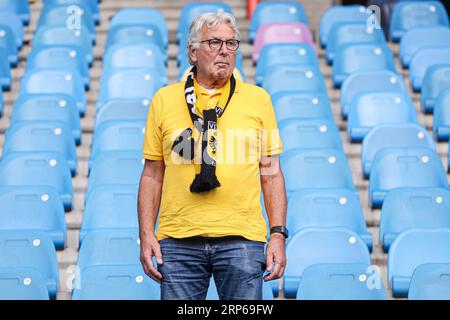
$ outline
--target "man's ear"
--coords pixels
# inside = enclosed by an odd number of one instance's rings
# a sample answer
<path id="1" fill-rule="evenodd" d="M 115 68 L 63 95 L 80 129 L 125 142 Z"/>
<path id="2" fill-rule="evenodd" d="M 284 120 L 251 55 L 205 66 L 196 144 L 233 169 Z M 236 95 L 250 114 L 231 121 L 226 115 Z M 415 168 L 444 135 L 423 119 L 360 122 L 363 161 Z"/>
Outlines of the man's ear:
<path id="1" fill-rule="evenodd" d="M 193 47 L 192 45 L 189 45 L 188 49 L 188 53 L 190 60 L 194 63 L 198 62 L 197 61 L 197 51 L 198 49 Z"/>

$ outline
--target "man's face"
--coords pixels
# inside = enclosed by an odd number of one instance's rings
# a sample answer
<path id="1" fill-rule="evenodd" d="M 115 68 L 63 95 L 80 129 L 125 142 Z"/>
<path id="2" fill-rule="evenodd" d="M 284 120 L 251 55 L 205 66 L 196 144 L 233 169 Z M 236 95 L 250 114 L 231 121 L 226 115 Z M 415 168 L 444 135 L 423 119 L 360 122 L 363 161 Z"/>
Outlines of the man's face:
<path id="1" fill-rule="evenodd" d="M 190 46 L 189 50 L 190 58 L 197 66 L 197 74 L 205 78 L 213 80 L 222 80 L 230 78 L 235 67 L 236 59 L 236 51 L 232 51 L 227 48 L 227 44 L 224 42 L 220 49 L 214 49 L 209 46 L 208 42 L 201 42 L 199 47 L 195 49 Z M 235 39 L 235 35 L 233 29 L 227 24 L 220 24 L 213 28 L 209 28 L 205 25 L 201 31 L 201 36 L 200 41 L 215 39 L 228 40 Z"/>

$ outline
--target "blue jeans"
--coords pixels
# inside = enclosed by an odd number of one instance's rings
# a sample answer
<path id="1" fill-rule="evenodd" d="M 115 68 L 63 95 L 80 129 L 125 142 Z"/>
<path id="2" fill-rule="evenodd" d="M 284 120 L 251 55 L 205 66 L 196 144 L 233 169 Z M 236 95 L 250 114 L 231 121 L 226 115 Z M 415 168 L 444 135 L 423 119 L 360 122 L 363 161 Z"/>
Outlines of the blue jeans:
<path id="1" fill-rule="evenodd" d="M 178 239 L 168 238 L 160 241 L 161 250 L 164 264 L 157 266 L 163 277 L 161 285 L 161 300 L 205 300 L 207 293 L 211 275 L 213 275 L 220 300 L 262 300 L 263 274 L 265 270 L 265 264 L 264 243 L 248 240 L 241 237 L 223 237 L 219 238 L 193 237 L 192 238 Z"/>

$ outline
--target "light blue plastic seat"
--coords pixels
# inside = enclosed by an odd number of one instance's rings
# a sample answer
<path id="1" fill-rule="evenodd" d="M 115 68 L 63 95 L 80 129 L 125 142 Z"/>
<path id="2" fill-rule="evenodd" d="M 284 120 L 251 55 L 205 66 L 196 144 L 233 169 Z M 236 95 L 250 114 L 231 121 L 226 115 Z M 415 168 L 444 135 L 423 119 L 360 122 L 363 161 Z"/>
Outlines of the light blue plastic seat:
<path id="1" fill-rule="evenodd" d="M 382 70 L 396 72 L 394 58 L 392 52 L 386 44 L 376 44 L 369 43 L 365 44 L 342 44 L 337 47 L 332 70 L 332 79 L 335 86 L 339 88 L 346 79 L 353 73 L 359 71 Z"/>
<path id="2" fill-rule="evenodd" d="M 267 74 L 263 82 L 262 87 L 267 90 L 270 95 L 284 91 L 310 92 L 327 93 L 323 76 L 318 68 L 313 66 L 288 66 L 284 65 L 278 66 L 275 65 L 267 69 Z"/>
<path id="3" fill-rule="evenodd" d="M 290 119 L 279 122 L 279 127 L 280 135 L 283 145 L 283 151 L 285 152 L 294 149 L 321 149 L 326 148 L 331 149 L 335 149 L 343 151 L 343 146 L 340 137 L 339 130 L 333 120 L 325 119 L 310 119 L 306 120 L 294 119 Z"/>
<path id="4" fill-rule="evenodd" d="M 103 152 L 96 157 L 91 169 L 88 187 L 87 196 L 88 197 L 91 191 L 96 187 L 108 185 L 121 185 L 125 184 L 138 185 L 143 168 L 142 150 L 125 150 L 123 151 L 107 151 Z"/>
<path id="5" fill-rule="evenodd" d="M 346 22 L 355 23 L 353 22 L 367 23 L 368 19 L 371 15 L 371 11 L 368 11 L 366 7 L 359 5 L 355 5 L 339 6 L 331 6 L 322 16 L 320 20 L 320 24 L 319 33 L 320 43 L 322 47 L 326 47 L 327 45 L 330 34 L 336 23 Z"/>
<path id="6" fill-rule="evenodd" d="M 14 13 L 19 16 L 23 24 L 28 25 L 29 23 L 30 18 L 30 14 L 29 1 L 27 0 L 1 0 L 0 3 L 0 11 L 5 11 Z"/>
<path id="7" fill-rule="evenodd" d="M 403 92 L 408 95 L 408 92 L 401 78 L 396 73 L 389 71 L 383 70 L 381 71 L 365 71 L 355 72 L 346 79 L 342 85 L 341 89 L 340 102 L 341 114 L 344 120 L 346 119 L 350 110 L 350 106 L 354 97 L 359 93 L 366 92 Z"/>
<path id="8" fill-rule="evenodd" d="M 370 130 L 377 125 L 387 124 L 418 123 L 415 107 L 409 96 L 402 93 L 387 92 L 387 93 L 376 92 L 374 93 L 360 93 L 354 96 L 350 108 L 348 116 L 347 134 L 351 142 L 361 142 Z"/>
<path id="9" fill-rule="evenodd" d="M 11 69 L 7 56 L 6 52 L 7 51 L 2 48 L 0 48 L 0 92 L 3 90 L 10 90 L 11 86 L 12 77 L 11 73 Z M 0 111 L 0 117 L 1 115 L 1 109 Z"/>
<path id="10" fill-rule="evenodd" d="M 346 22 L 335 23 L 331 30 L 326 49 L 326 55 L 328 63 L 332 63 L 336 54 L 337 48 L 344 44 L 366 44 L 370 43 L 378 45 L 386 44 L 386 40 L 382 29 L 377 29 L 372 26 L 368 26 L 366 22 Z"/>
<path id="11" fill-rule="evenodd" d="M 39 271 L 31 267 L 0 267 L 0 300 L 49 300 L 49 294 L 45 280 Z"/>
<path id="12" fill-rule="evenodd" d="M 384 251 L 388 252 L 391 245 L 400 234 L 405 231 L 416 228 L 425 229 L 450 228 L 450 190 L 442 188 L 398 188 L 390 191 L 387 195 L 384 201 L 381 213 L 380 232 L 380 243 L 383 247 Z"/>
<path id="13" fill-rule="evenodd" d="M 250 23 L 250 28 L 249 35 L 250 43 L 253 43 L 257 32 L 259 27 L 263 24 L 272 23 L 297 22 L 301 22 L 308 25 L 308 18 L 304 9 L 300 3 L 294 2 L 284 1 L 280 2 L 271 1 L 267 2 L 260 2 L 256 7 L 252 15 Z"/>
<path id="14" fill-rule="evenodd" d="M 109 29 L 108 39 L 106 43 L 105 50 L 108 51 L 111 46 L 116 45 L 134 45 L 155 44 L 163 51 L 165 50 L 165 46 L 163 38 L 159 31 L 159 29 L 156 25 L 142 24 L 135 24 L 133 25 L 117 25 Z"/>
<path id="15" fill-rule="evenodd" d="M 81 127 L 79 115 L 76 105 L 76 102 L 72 96 L 65 94 L 26 94 L 18 96 L 20 97 L 15 101 L 11 118 L 11 126 L 20 121 L 53 121 L 64 122 L 71 130 L 73 138 L 78 146 L 81 142 Z"/>
<path id="16" fill-rule="evenodd" d="M 435 64 L 428 67 L 426 72 L 424 76 L 422 88 L 420 102 L 421 100 L 421 110 L 426 113 L 433 112 L 436 101 L 440 93 L 446 89 L 450 89 L 450 63 L 446 64 Z"/>
<path id="17" fill-rule="evenodd" d="M 73 193 L 72 186 L 71 173 L 66 161 L 60 153 L 50 152 L 41 152 L 37 153 L 23 152 L 15 152 L 10 154 L 6 157 L 3 157 L 0 163 L 0 186 L 49 186 L 54 188 L 58 191 L 66 211 L 70 211 L 72 207 L 72 197 Z"/>
<path id="18" fill-rule="evenodd" d="M 69 128 L 64 122 L 36 121 L 20 121 L 13 124 L 5 133 L 5 142 L 3 148 L 3 156 L 7 156 L 9 153 L 16 152 L 30 152 L 30 153 L 51 151 L 60 153 L 65 158 L 73 176 L 76 174 L 77 161 L 76 146 Z"/>
<path id="19" fill-rule="evenodd" d="M 338 188 L 354 190 L 354 186 L 350 169 L 347 158 L 343 152 L 335 149 L 309 150 L 294 149 L 281 154 L 281 165 L 285 174 L 285 182 L 288 195 L 300 189 L 324 189 Z"/>
<path id="20" fill-rule="evenodd" d="M 70 30 L 65 26 L 41 26 L 36 32 L 33 38 L 33 47 L 38 45 L 65 46 L 69 46 L 75 50 L 78 55 L 84 56 L 89 66 L 91 66 L 93 61 L 93 53 L 91 36 L 88 30 L 83 25 L 80 30 Z"/>
<path id="21" fill-rule="evenodd" d="M 424 127 L 411 123 L 406 123 L 404 124 L 388 124 L 378 125 L 371 129 L 365 137 L 362 144 L 361 160 L 363 173 L 365 178 L 369 178 L 374 158 L 378 151 L 382 150 L 385 148 L 428 148 L 435 151 L 435 147 L 433 139 Z"/>
<path id="22" fill-rule="evenodd" d="M 80 115 L 82 116 L 85 114 L 87 102 L 86 95 L 84 88 L 83 81 L 78 72 L 75 72 L 69 69 L 33 69 L 28 71 L 21 80 L 20 91 L 20 95 L 31 94 L 67 94 L 73 96 L 76 100 L 76 105 Z"/>
<path id="23" fill-rule="evenodd" d="M 313 48 L 309 44 L 301 43 L 272 43 L 264 46 L 261 50 L 256 69 L 256 84 L 261 86 L 267 73 L 268 68 L 275 65 L 298 65 L 319 67 L 318 60 Z"/>
<path id="24" fill-rule="evenodd" d="M 415 270 L 422 265 L 432 263 L 450 263 L 450 250 L 448 250 L 450 243 L 450 229 L 436 229 L 432 230 L 420 229 L 412 229 L 399 235 L 392 245 L 389 252 L 387 268 L 388 268 L 388 280 L 394 297 L 407 297 L 410 285 L 410 281 Z"/>
<path id="25" fill-rule="evenodd" d="M 64 249 L 67 231 L 64 208 L 58 193 L 56 189 L 46 186 L 32 186 L 30 187 L 0 187 L 0 203 L 2 203 L 2 208 L 0 211 L 0 230 L 41 230 L 46 232 L 52 239 L 56 249 Z"/>
<path id="26" fill-rule="evenodd" d="M 101 124 L 107 121 L 116 120 L 141 120 L 145 121 L 147 118 L 148 112 L 150 105 L 150 99 L 137 100 L 127 99 L 113 99 L 115 100 L 110 100 L 103 104 L 96 114 L 95 121 L 95 129 Z"/>
<path id="27" fill-rule="evenodd" d="M 326 263 L 322 264 L 315 264 L 310 266 L 304 270 L 297 295 L 297 300 L 387 300 L 387 295 L 380 274 L 374 267 L 367 264 L 355 263 Z"/>
<path id="28" fill-rule="evenodd" d="M 124 229 L 138 228 L 137 211 L 137 195 L 138 187 L 131 185 L 113 185 L 94 189 L 91 193 L 86 201 L 85 209 L 79 238 L 80 246 L 86 234 L 92 231 L 100 229 Z"/>
<path id="29" fill-rule="evenodd" d="M 9 64 L 13 67 L 17 66 L 18 60 L 19 55 L 18 54 L 17 42 L 12 28 L 7 24 L 3 24 L 0 20 L 0 49 L 5 50 Z"/>
<path id="30" fill-rule="evenodd" d="M 312 227 L 321 228 L 330 228 L 341 227 L 351 230 L 359 235 L 366 244 L 370 251 L 373 245 L 372 234 L 368 232 L 364 216 L 358 197 L 353 190 L 343 189 L 305 189 L 294 192 L 289 198 L 287 210 L 287 226 L 292 234 L 304 229 Z"/>
<path id="31" fill-rule="evenodd" d="M 277 93 L 271 96 L 277 120 L 279 122 L 290 119 L 311 119 L 315 118 L 332 119 L 334 120 L 330 101 L 325 93 L 298 93 L 294 91 L 290 92 L 283 92 Z"/>
<path id="32" fill-rule="evenodd" d="M 99 24 L 100 19 L 99 8 L 99 2 L 101 1 L 91 0 L 87 0 L 89 1 L 83 0 L 44 0 L 47 7 L 65 5 L 69 6 L 71 5 L 75 5 L 80 8 L 83 9 L 89 8 L 96 24 Z"/>
<path id="33" fill-rule="evenodd" d="M 274 298 L 273 294 L 272 287 L 275 283 L 275 281 L 271 281 L 267 282 L 263 282 L 262 293 L 262 300 L 273 300 Z M 219 300 L 219 296 L 215 282 L 213 275 L 212 277 L 211 275 L 209 287 L 207 293 L 206 300 Z"/>
<path id="34" fill-rule="evenodd" d="M 114 266 L 136 264 L 140 264 L 139 258 L 140 254 L 140 243 L 137 229 L 117 229 L 115 230 L 97 230 L 89 232 L 85 237 L 79 251 L 77 263 L 78 270 L 83 272 L 85 268 L 95 266 L 103 266 L 110 265 Z"/>
<path id="35" fill-rule="evenodd" d="M 106 151 L 134 150 L 138 150 L 142 151 L 146 121 L 118 120 L 110 120 L 99 125 L 96 129 L 93 136 L 93 143 L 89 163 L 89 167 L 90 169 L 97 156 Z"/>
<path id="36" fill-rule="evenodd" d="M 59 284 L 58 262 L 55 247 L 49 235 L 43 231 L 35 230 L 0 230 L 0 258 L 0 268 L 10 268 L 16 270 L 20 270 L 20 268 L 32 268 L 39 272 L 44 280 L 50 298 L 55 299 Z M 36 283 L 39 284 L 38 278 Z"/>
<path id="37" fill-rule="evenodd" d="M 1 119 L 3 108 L 3 95 L 1 91 L 0 92 L 0 117 Z"/>
<path id="38" fill-rule="evenodd" d="M 24 28 L 21 20 L 19 16 L 13 12 L 3 11 L 2 12 L 0 8 L 0 24 L 3 25 L 7 25 L 10 27 L 14 34 L 14 38 L 16 39 L 17 48 L 21 48 L 23 44 L 24 38 Z"/>
<path id="39" fill-rule="evenodd" d="M 405 33 L 401 40 L 399 54 L 401 62 L 404 67 L 409 67 L 411 60 L 415 53 L 424 48 L 429 47 L 450 47 L 450 30 L 448 27 L 440 26 L 435 26 L 433 27 L 416 27 L 410 30 Z"/>
<path id="40" fill-rule="evenodd" d="M 112 265 L 86 267 L 74 281 L 74 289 L 72 295 L 72 300 L 160 300 L 160 285 L 155 281 L 146 275 L 141 264 L 133 264 L 131 265 L 110 266 Z"/>
<path id="41" fill-rule="evenodd" d="M 436 104 L 434 108 L 433 125 L 433 131 L 435 135 L 439 141 L 447 141 L 450 137 L 450 87 L 442 91 L 439 95 Z"/>
<path id="42" fill-rule="evenodd" d="M 166 73 L 165 65 L 167 62 L 167 57 L 156 44 L 150 43 L 140 45 L 114 45 L 109 48 L 104 57 L 103 69 L 110 68 L 154 68 L 158 70 L 160 74 L 165 75 Z"/>
<path id="43" fill-rule="evenodd" d="M 150 8 L 124 8 L 117 12 L 113 17 L 110 22 L 110 28 L 117 26 L 132 26 L 137 24 L 141 25 L 145 25 L 156 26 L 161 36 L 163 45 L 163 49 L 166 49 L 168 45 L 168 28 L 165 19 L 160 12 L 154 9 Z"/>
<path id="44" fill-rule="evenodd" d="M 369 186 L 369 200 L 373 208 L 380 207 L 388 193 L 390 191 L 396 188 L 405 187 L 430 187 L 448 188 L 447 176 L 439 156 L 435 151 L 428 148 L 385 148 L 377 152 L 373 160 Z"/>
<path id="45" fill-rule="evenodd" d="M 410 286 L 408 296 L 408 300 L 450 300 L 450 285 L 449 281 L 450 267 L 450 263 L 445 263 L 441 264 L 437 263 L 430 263 L 428 264 L 423 264 L 415 269 L 410 281 Z"/>
<path id="46" fill-rule="evenodd" d="M 407 31 L 416 27 L 427 27 L 440 25 L 448 27 L 449 25 L 449 19 L 445 8 L 440 1 L 402 1 L 395 4 L 391 15 L 390 28 L 390 39 L 396 42 L 400 41 Z"/>
<path id="47" fill-rule="evenodd" d="M 328 229 L 308 228 L 296 233 L 288 242 L 286 246 L 286 251 L 287 263 L 283 279 L 284 293 L 285 297 L 290 298 L 295 298 L 305 270 L 311 265 L 325 263 L 358 263 L 370 265 L 370 253 L 365 243 L 359 238 L 357 234 L 344 228 L 332 228 Z"/>
<path id="48" fill-rule="evenodd" d="M 54 68 L 69 69 L 75 72 L 78 72 L 82 79 L 85 89 L 89 89 L 90 79 L 88 64 L 86 63 L 85 58 L 78 54 L 76 50 L 74 50 L 70 47 L 62 46 L 58 46 L 38 45 L 33 47 L 31 54 L 27 58 L 27 70 L 38 69 L 52 69 Z"/>
<path id="49" fill-rule="evenodd" d="M 427 69 L 433 65 L 440 64 L 450 64 L 450 46 L 445 47 L 431 48 L 424 48 L 420 50 L 412 57 L 410 65 L 409 80 L 411 85 L 413 89 L 417 92 L 421 91 L 424 79 Z"/>

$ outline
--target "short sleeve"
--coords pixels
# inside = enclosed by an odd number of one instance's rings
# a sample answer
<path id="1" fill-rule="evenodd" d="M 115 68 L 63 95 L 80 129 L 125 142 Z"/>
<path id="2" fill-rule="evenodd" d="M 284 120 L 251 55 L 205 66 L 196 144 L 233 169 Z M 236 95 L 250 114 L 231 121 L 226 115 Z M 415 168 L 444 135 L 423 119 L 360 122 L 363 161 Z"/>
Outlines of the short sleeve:
<path id="1" fill-rule="evenodd" d="M 155 95 L 153 99 L 148 113 L 145 132 L 144 138 L 143 149 L 143 158 L 150 160 L 163 160 L 163 146 L 161 124 L 161 111 L 162 107 L 160 104 L 160 99 L 158 99 L 158 95 Z"/>
<path id="2" fill-rule="evenodd" d="M 282 144 L 278 128 L 275 114 L 273 106 L 271 100 L 270 96 L 267 94 L 263 104 L 263 108 L 262 139 L 262 156 L 270 156 L 280 154 L 282 151 Z"/>

